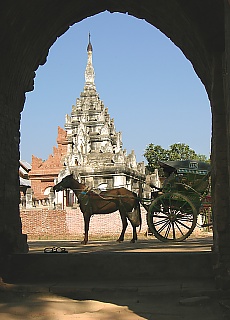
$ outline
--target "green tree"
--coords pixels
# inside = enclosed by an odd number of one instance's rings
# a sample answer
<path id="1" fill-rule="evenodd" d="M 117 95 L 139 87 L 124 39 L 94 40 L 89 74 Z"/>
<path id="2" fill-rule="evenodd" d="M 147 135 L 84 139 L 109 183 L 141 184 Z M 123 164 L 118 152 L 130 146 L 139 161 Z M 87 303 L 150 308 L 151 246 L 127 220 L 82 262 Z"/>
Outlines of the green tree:
<path id="1" fill-rule="evenodd" d="M 183 143 L 176 143 L 171 145 L 170 146 L 168 152 L 168 158 L 170 161 L 183 160 L 189 160 L 187 159 L 193 160 L 197 159 L 197 156 L 194 150 L 193 150 L 187 145 Z"/>
<path id="2" fill-rule="evenodd" d="M 158 163 L 158 161 L 167 161 L 168 159 L 168 154 L 167 150 L 166 150 L 159 145 L 155 145 L 151 143 L 146 147 L 144 155 L 148 163 L 146 167 L 149 172 L 153 172 L 155 169 L 159 169 L 160 167 Z"/>
<path id="3" fill-rule="evenodd" d="M 209 160 L 206 156 L 201 154 L 197 154 L 197 160 L 204 162 L 210 163 L 210 157 Z"/>

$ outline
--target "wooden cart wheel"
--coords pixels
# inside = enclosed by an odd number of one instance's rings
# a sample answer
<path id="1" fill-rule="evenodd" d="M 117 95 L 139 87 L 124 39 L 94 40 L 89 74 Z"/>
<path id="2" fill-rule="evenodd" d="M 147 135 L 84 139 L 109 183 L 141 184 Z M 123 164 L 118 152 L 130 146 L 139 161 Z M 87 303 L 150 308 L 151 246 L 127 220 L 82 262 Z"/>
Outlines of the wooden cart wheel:
<path id="1" fill-rule="evenodd" d="M 197 219 L 197 209 L 189 199 L 189 198 L 181 194 L 177 193 L 166 193 L 156 198 L 151 204 L 148 211 L 147 216 L 147 221 L 149 228 L 156 238 L 164 242 L 169 241 L 174 242 L 178 241 L 182 241 L 189 237 L 193 231 L 196 225 Z"/>

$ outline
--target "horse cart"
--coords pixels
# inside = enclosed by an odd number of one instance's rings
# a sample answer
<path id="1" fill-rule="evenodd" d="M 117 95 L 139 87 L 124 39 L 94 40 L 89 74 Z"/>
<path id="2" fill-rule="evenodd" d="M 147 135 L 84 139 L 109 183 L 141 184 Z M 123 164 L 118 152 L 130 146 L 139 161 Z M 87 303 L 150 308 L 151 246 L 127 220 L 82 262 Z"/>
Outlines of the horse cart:
<path id="1" fill-rule="evenodd" d="M 122 221 L 122 231 L 117 241 L 122 243 L 129 220 L 133 229 L 133 236 L 131 242 L 135 242 L 137 239 L 136 227 L 141 226 L 141 216 L 140 203 L 147 210 L 147 221 L 149 229 L 156 238 L 162 241 L 183 241 L 192 233 L 197 224 L 197 216 L 203 212 L 203 216 L 206 216 L 205 212 L 210 209 L 209 191 L 210 181 L 210 166 L 208 163 L 186 160 L 188 161 L 176 161 L 160 162 L 161 165 L 167 177 L 164 182 L 162 188 L 158 188 L 158 192 L 153 192 L 151 199 L 146 199 L 123 187 L 102 191 L 99 194 L 74 178 L 73 173 L 65 177 L 57 184 L 52 189 L 57 192 L 68 188 L 72 189 L 78 200 L 79 205 L 84 217 L 84 238 L 82 242 L 85 245 L 88 241 L 89 224 L 91 216 L 95 214 L 108 214 L 118 210 Z"/>
<path id="2" fill-rule="evenodd" d="M 149 203 L 142 200 L 140 201 L 141 203 L 147 211 L 147 221 L 150 232 L 158 239 L 162 241 L 172 241 L 170 242 L 182 241 L 189 237 L 192 233 L 197 224 L 198 216 L 199 214 L 203 223 L 199 226 L 209 226 L 211 223 L 210 214 L 211 208 L 210 185 L 210 164 L 198 161 L 187 160 L 185 161 L 175 161 L 159 162 L 166 176 L 162 188 L 157 191 Z"/>

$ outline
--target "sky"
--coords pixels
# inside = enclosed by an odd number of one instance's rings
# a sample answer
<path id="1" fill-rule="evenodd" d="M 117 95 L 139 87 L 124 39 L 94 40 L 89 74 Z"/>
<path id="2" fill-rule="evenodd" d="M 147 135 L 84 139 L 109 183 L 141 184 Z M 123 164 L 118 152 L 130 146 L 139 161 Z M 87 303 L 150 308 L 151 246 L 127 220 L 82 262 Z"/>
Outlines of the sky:
<path id="1" fill-rule="evenodd" d="M 95 85 L 100 98 L 108 108 L 110 117 L 114 119 L 116 131 L 122 132 L 123 147 L 129 153 L 134 149 L 138 163 L 146 160 L 143 155 L 147 146 L 151 143 L 161 146 L 167 150 L 173 143 L 185 143 L 198 154 L 210 155 L 211 125 L 211 116 L 210 105 L 205 88 L 196 74 L 191 63 L 174 43 L 156 28 L 144 21 L 125 14 L 105 12 L 83 20 L 72 26 L 65 34 L 58 38 L 50 49 L 46 64 L 39 67 L 36 73 L 34 91 L 26 93 L 26 102 L 21 117 L 21 129 L 20 159 L 31 163 L 32 155 L 46 160 L 53 151 L 53 146 L 57 146 L 57 126 L 64 128 L 65 120 L 65 115 L 71 113 L 72 108 L 83 89 L 85 81 L 84 75 L 87 59 L 88 35 L 90 31 L 93 50 L 93 64 L 95 72 Z"/>

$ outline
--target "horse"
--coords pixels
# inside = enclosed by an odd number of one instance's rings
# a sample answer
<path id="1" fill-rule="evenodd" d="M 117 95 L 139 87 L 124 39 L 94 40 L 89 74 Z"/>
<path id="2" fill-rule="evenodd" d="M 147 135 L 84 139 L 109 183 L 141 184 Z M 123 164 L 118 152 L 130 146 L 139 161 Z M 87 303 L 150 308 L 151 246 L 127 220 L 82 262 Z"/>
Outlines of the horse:
<path id="1" fill-rule="evenodd" d="M 75 178 L 74 180 L 73 174 L 70 174 L 62 179 L 62 180 L 53 187 L 53 190 L 57 192 L 68 188 L 72 189 L 78 200 L 80 207 L 82 213 L 84 218 L 84 230 L 85 232 L 83 241 L 80 243 L 87 244 L 88 240 L 89 225 L 91 216 L 95 214 L 107 214 L 112 213 L 119 210 L 120 215 L 122 223 L 122 231 L 117 241 L 120 242 L 124 241 L 124 237 L 126 229 L 128 224 L 127 220 L 129 220 L 132 226 L 133 230 L 133 236 L 130 243 L 135 243 L 137 240 L 137 234 L 136 227 L 141 227 L 141 217 L 140 204 L 136 193 L 129 190 L 123 187 L 102 191 L 99 194 L 93 191 L 83 183 L 79 183 Z"/>

